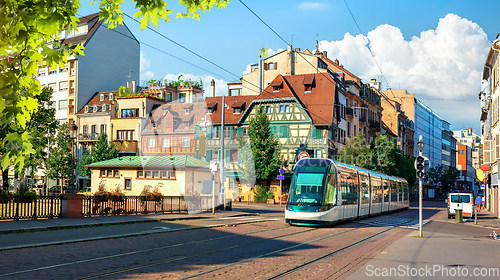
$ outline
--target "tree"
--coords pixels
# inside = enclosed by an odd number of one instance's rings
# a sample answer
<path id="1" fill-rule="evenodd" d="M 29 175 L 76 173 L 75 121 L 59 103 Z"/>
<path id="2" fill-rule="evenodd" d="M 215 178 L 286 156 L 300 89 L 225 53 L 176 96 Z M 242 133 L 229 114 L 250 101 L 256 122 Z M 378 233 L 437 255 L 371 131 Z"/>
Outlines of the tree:
<path id="1" fill-rule="evenodd" d="M 235 137 L 239 144 L 240 152 L 240 156 L 239 158 L 241 162 L 237 165 L 238 178 L 239 177 L 241 184 L 251 187 L 255 184 L 256 177 L 255 172 L 255 167 L 253 155 L 251 145 L 247 141 L 246 142 L 240 134 Z"/>
<path id="2" fill-rule="evenodd" d="M 23 171 L 25 158 L 34 152 L 30 143 L 31 137 L 25 130 L 27 122 L 38 107 L 37 97 L 41 92 L 40 84 L 36 79 L 38 68 L 44 64 L 53 67 L 58 65 L 63 67 L 69 55 L 83 55 L 83 45 L 62 45 L 61 41 L 52 39 L 58 38 L 60 30 L 64 29 L 68 31 L 77 29 L 78 12 L 80 5 L 78 0 L 2 0 L 0 6 L 0 57 L 4 57 L 0 61 L 0 131 L 10 131 L 0 135 L 3 149 L 1 161 L 3 171 L 13 162 Z M 160 19 L 170 21 L 169 15 L 174 11 L 166 9 L 167 4 L 165 0 L 144 1 L 140 0 L 133 0 L 136 10 L 133 17 L 138 18 L 143 31 L 151 22 L 157 28 Z M 176 12 L 177 18 L 191 17 L 199 20 L 200 12 L 210 11 L 213 7 L 224 8 L 228 4 L 228 0 L 179 0 L 180 4 L 186 7 L 186 12 Z M 122 7 L 123 0 L 99 0 L 100 14 L 111 29 L 124 22 Z"/>
<path id="3" fill-rule="evenodd" d="M 395 144 L 388 136 L 384 135 L 380 135 L 375 138 L 371 144 L 372 151 L 374 154 L 374 170 L 390 175 L 396 171 L 394 169 L 396 164 L 395 159 L 395 153 L 394 149 L 397 149 Z"/>
<path id="4" fill-rule="evenodd" d="M 78 165 L 79 169 L 79 173 L 81 176 L 90 177 L 91 173 L 90 168 L 84 166 L 97 162 L 104 161 L 110 159 L 117 158 L 119 155 L 119 151 L 115 149 L 114 145 L 111 141 L 108 145 L 106 133 L 101 133 L 98 139 L 89 152 L 85 150 L 83 157 L 80 161 Z"/>
<path id="5" fill-rule="evenodd" d="M 248 129 L 249 138 L 254 161 L 255 171 L 256 178 L 261 181 L 265 180 L 268 181 L 274 179 L 279 173 L 279 168 L 283 165 L 283 161 L 279 158 L 280 145 L 277 139 L 275 139 L 270 130 L 270 121 L 265 113 L 262 105 L 258 106 L 255 118 L 251 119 Z"/>
<path id="6" fill-rule="evenodd" d="M 72 175 L 72 162 L 73 158 L 72 153 L 72 139 L 68 137 L 69 133 L 68 126 L 65 124 L 60 124 L 57 130 L 56 138 L 54 142 L 51 146 L 49 156 L 47 162 L 47 173 L 49 178 L 55 180 L 59 179 L 61 183 L 61 194 L 62 192 L 63 179 L 70 180 Z"/>
<path id="7" fill-rule="evenodd" d="M 457 179 L 460 174 L 460 172 L 454 168 L 451 167 L 446 169 L 441 165 L 431 168 L 426 172 L 426 176 L 429 180 L 430 184 L 437 185 L 437 183 L 441 183 L 441 188 L 443 193 L 449 192 L 449 189 L 454 186 Z"/>
<path id="8" fill-rule="evenodd" d="M 348 143 L 344 147 L 343 149 L 339 151 L 338 155 L 338 159 L 342 162 L 349 164 L 358 166 L 364 168 L 370 169 L 373 165 L 373 155 L 372 151 L 369 146 L 364 143 L 364 134 L 357 134 L 357 135 L 349 139 Z"/>

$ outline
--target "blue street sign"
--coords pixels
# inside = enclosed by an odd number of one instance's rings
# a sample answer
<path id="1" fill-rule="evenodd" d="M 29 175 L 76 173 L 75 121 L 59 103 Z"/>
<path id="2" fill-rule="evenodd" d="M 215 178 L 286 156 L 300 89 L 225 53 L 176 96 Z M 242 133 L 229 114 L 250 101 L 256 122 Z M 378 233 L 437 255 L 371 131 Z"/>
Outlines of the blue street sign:
<path id="1" fill-rule="evenodd" d="M 284 169 L 281 167 L 279 172 L 280 172 L 281 175 L 285 174 L 284 173 Z"/>
<path id="2" fill-rule="evenodd" d="M 282 175 L 278 175 L 277 178 L 279 180 L 284 180 L 284 176 Z"/>

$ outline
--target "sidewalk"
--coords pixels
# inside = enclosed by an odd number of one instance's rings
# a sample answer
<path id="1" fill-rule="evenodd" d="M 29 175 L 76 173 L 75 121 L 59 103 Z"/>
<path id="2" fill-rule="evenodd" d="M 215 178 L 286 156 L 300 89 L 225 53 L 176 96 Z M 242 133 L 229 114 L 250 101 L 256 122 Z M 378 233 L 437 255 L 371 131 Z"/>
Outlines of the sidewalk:
<path id="1" fill-rule="evenodd" d="M 212 216 L 212 212 L 203 212 L 195 214 L 183 213 L 156 214 L 142 215 L 131 215 L 109 216 L 96 217 L 78 218 L 63 218 L 45 219 L 31 220 L 9 221 L 0 221 L 0 234 L 28 231 L 42 231 L 50 229 L 75 228 L 80 227 L 86 227 L 100 225 L 105 225 L 133 223 L 142 223 L 158 221 L 198 219 L 205 219 L 227 217 L 255 215 L 238 211 L 229 211 L 219 210 L 215 212 L 215 216 Z"/>
<path id="2" fill-rule="evenodd" d="M 500 240 L 493 240 L 489 235 L 493 230 L 500 228 L 500 220 L 485 210 L 481 211 L 478 216 L 478 225 L 474 225 L 474 222 L 456 223 L 454 219 L 448 219 L 446 209 L 432 217 L 431 222 L 424 226 L 423 231 L 424 238 L 418 238 L 418 231 L 416 230 L 410 232 L 386 248 L 382 251 L 375 251 L 368 256 L 358 271 L 347 278 L 354 279 L 451 279 L 455 278 L 472 279 L 500 279 L 500 265 L 498 261 Z"/>

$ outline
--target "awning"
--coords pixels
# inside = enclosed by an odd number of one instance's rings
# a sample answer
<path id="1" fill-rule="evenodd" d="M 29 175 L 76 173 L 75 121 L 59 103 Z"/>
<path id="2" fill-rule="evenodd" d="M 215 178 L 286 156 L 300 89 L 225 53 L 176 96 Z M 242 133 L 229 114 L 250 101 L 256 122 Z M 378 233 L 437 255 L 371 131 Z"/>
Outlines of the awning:
<path id="1" fill-rule="evenodd" d="M 280 80 L 274 80 L 271 85 L 273 87 L 277 86 L 281 87 L 281 86 L 283 82 Z"/>
<path id="2" fill-rule="evenodd" d="M 488 112 L 483 110 L 481 114 L 480 122 L 481 121 L 485 121 L 487 118 Z"/>
<path id="3" fill-rule="evenodd" d="M 246 102 L 247 101 L 243 101 L 239 100 L 237 101 L 236 101 L 230 106 L 233 108 L 239 108 L 243 106 Z"/>
<path id="4" fill-rule="evenodd" d="M 217 101 L 215 102 L 208 102 L 207 104 L 207 108 L 212 108 L 216 106 L 218 102 Z"/>

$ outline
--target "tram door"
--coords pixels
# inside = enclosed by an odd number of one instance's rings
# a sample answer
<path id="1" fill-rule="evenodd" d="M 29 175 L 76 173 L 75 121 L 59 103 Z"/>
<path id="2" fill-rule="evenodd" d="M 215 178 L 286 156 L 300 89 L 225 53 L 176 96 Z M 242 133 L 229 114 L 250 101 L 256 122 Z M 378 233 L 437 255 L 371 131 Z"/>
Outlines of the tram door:
<path id="1" fill-rule="evenodd" d="M 342 210 L 342 218 L 345 219 L 355 218 L 357 214 L 358 204 L 358 190 L 359 192 L 358 185 L 357 175 L 354 170 L 354 172 L 348 172 L 351 170 L 342 170 L 341 171 L 339 167 L 339 183 L 341 188 Z"/>
<path id="2" fill-rule="evenodd" d="M 370 208 L 370 183 L 369 179 L 368 174 L 362 171 L 358 171 L 359 173 L 359 181 L 360 191 L 359 206 L 358 217 L 364 217 L 369 215 Z"/>
<path id="3" fill-rule="evenodd" d="M 382 212 L 386 212 L 389 211 L 390 199 L 390 188 L 388 179 L 384 179 L 382 180 L 383 194 L 383 199 L 382 208 Z"/>
<path id="4" fill-rule="evenodd" d="M 397 182 L 394 180 L 390 180 L 390 188 L 391 186 L 390 195 L 390 210 L 392 211 L 397 209 L 398 197 L 398 190 Z"/>
<path id="5" fill-rule="evenodd" d="M 382 209 L 382 202 L 383 198 L 382 191 L 382 184 L 380 176 L 372 173 L 370 174 L 371 192 L 371 198 L 370 215 L 376 215 L 381 213 Z"/>

